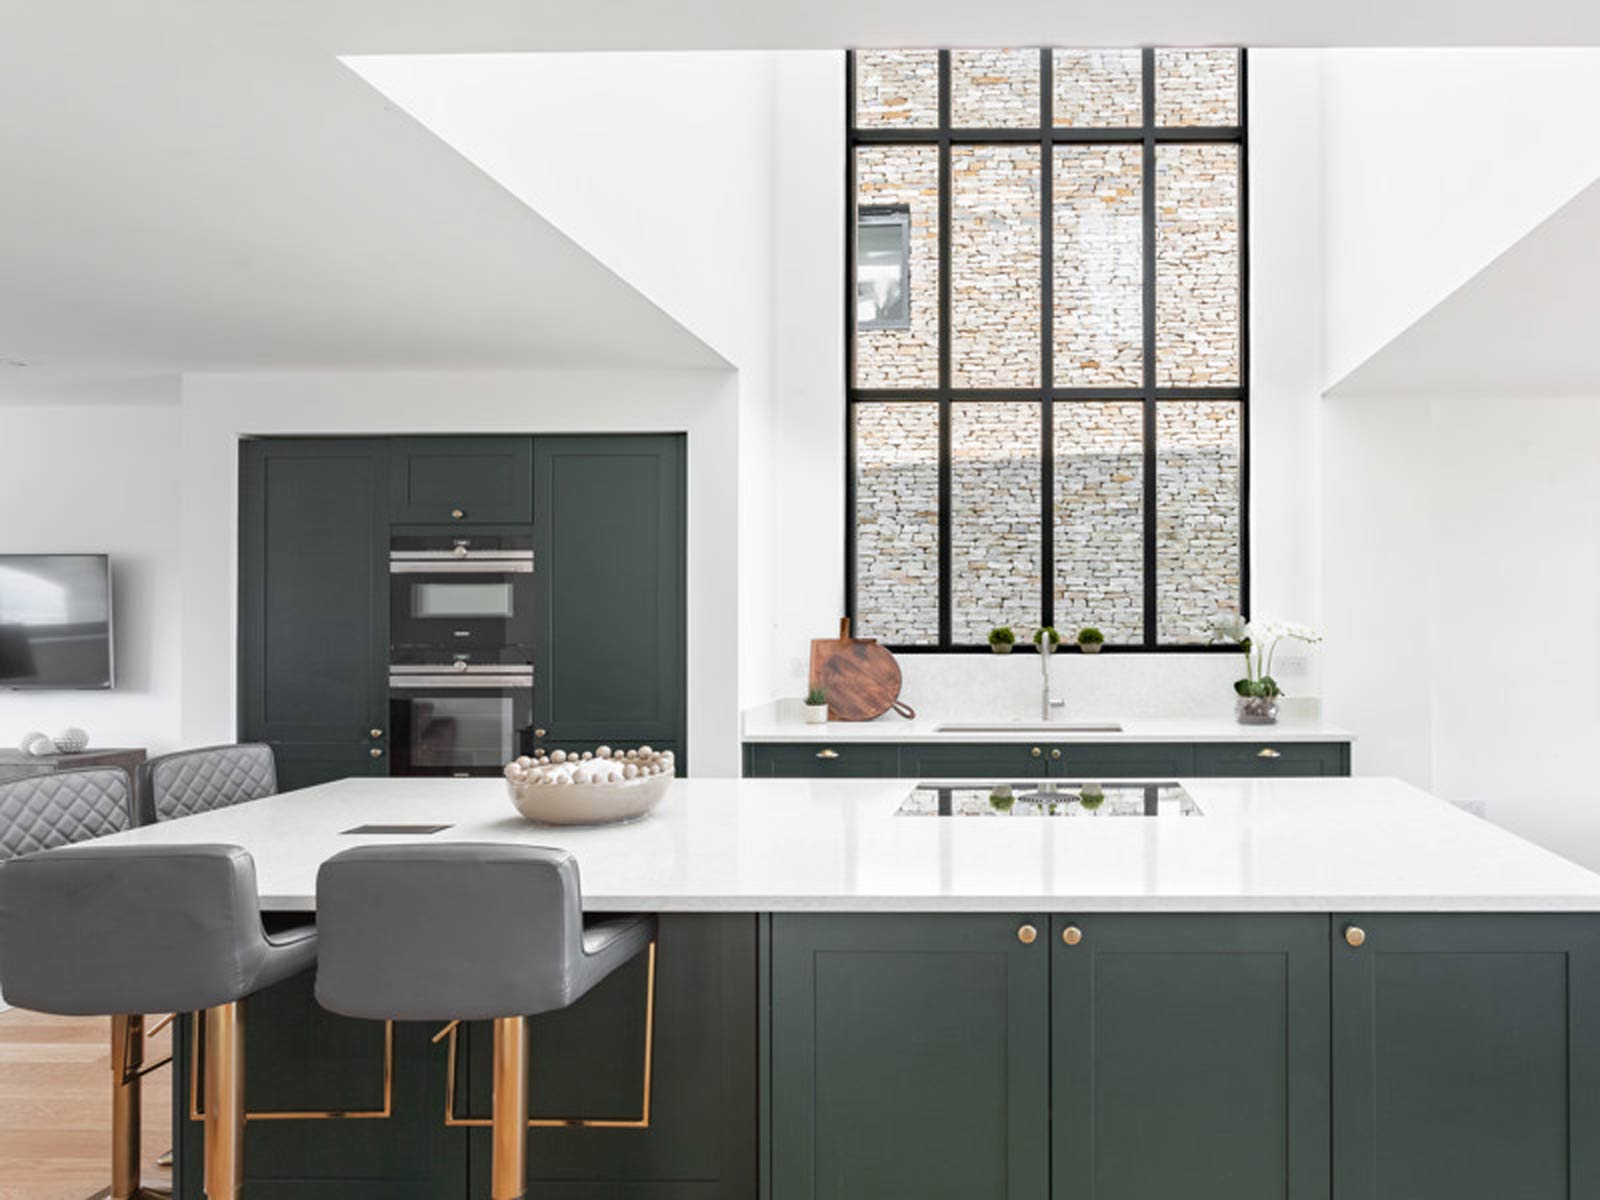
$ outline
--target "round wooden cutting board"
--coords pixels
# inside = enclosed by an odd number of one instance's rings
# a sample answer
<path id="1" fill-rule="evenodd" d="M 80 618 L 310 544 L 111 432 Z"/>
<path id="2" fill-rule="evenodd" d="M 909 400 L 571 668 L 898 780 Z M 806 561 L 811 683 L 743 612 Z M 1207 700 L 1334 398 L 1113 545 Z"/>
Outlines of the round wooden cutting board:
<path id="1" fill-rule="evenodd" d="M 902 682 L 901 670 L 893 654 L 872 639 L 849 638 L 847 620 L 841 622 L 841 636 L 837 639 L 816 639 L 812 641 L 811 684 L 826 692 L 830 720 L 863 721 L 875 719 L 892 708 L 902 716 L 915 717 L 914 710 L 898 700 Z"/>

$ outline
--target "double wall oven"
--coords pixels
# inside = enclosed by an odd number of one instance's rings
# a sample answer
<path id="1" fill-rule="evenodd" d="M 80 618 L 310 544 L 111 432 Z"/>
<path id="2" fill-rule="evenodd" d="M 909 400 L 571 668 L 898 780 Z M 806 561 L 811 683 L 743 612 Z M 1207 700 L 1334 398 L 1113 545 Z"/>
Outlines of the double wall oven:
<path id="1" fill-rule="evenodd" d="M 391 771 L 398 775 L 497 775 L 509 759 L 526 752 L 533 742 L 534 563 L 531 531 L 522 527 L 437 532 L 397 529 L 391 539 L 390 672 Z"/>

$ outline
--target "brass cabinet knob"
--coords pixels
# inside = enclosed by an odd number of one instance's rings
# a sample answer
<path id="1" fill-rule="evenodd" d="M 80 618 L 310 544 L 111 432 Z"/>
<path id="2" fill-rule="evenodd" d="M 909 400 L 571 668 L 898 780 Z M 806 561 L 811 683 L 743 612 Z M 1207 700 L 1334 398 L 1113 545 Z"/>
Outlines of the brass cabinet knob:
<path id="1" fill-rule="evenodd" d="M 1068 946 L 1077 946 L 1083 939 L 1083 934 L 1080 928 L 1075 925 L 1068 925 L 1062 930 L 1061 937 L 1064 944 Z"/>
<path id="2" fill-rule="evenodd" d="M 1037 939 L 1037 930 L 1035 926 L 1031 924 L 1024 924 L 1017 930 L 1017 937 L 1020 942 L 1025 945 L 1032 945 Z"/>
<path id="3" fill-rule="evenodd" d="M 1051 760 L 1060 760 L 1062 756 L 1062 753 L 1060 749 L 1052 749 L 1050 754 Z"/>
<path id="4" fill-rule="evenodd" d="M 450 514 L 453 519 L 463 519 L 465 515 L 464 510 L 457 508 L 453 508 Z"/>
<path id="5" fill-rule="evenodd" d="M 369 752 L 370 756 L 375 759 L 381 758 L 383 754 L 383 749 L 374 746 Z"/>
<path id="6" fill-rule="evenodd" d="M 545 737 L 547 733 L 547 730 L 543 728 L 534 728 L 534 736 L 541 739 Z"/>
<path id="7" fill-rule="evenodd" d="M 1362 947 L 1366 940 L 1366 933 L 1360 926 L 1350 925 L 1345 928 L 1344 938 L 1348 945 L 1354 948 Z"/>
<path id="8" fill-rule="evenodd" d="M 1031 748 L 1031 756 L 1035 758 L 1040 758 L 1042 755 L 1042 749 L 1038 747 Z"/>
<path id="9" fill-rule="evenodd" d="M 1276 759 L 1281 757 L 1281 752 L 1271 747 L 1265 747 L 1258 751 L 1257 757 L 1263 759 Z"/>
<path id="10" fill-rule="evenodd" d="M 374 739 L 381 738 L 383 735 L 383 730 L 380 728 L 373 728 L 369 730 L 369 736 Z"/>
<path id="11" fill-rule="evenodd" d="M 816 753 L 816 758 L 824 760 L 834 760 L 840 757 L 839 751 L 830 748 L 821 750 Z"/>

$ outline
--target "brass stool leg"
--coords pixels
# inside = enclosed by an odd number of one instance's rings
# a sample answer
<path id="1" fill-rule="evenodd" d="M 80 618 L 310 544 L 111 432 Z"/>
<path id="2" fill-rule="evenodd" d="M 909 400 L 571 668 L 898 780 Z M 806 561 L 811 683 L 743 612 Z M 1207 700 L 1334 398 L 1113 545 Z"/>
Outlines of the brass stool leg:
<path id="1" fill-rule="evenodd" d="M 245 1079 L 243 1006 L 236 1002 L 208 1009 L 205 1014 L 205 1077 L 204 1176 L 206 1200 L 238 1200 L 243 1182 L 245 1113 Z"/>
<path id="2" fill-rule="evenodd" d="M 143 1061 L 144 1019 L 141 1015 L 118 1015 L 111 1018 L 111 1062 L 113 1078 L 111 1169 L 111 1200 L 137 1200 L 140 1191 L 141 1117 L 142 1082 L 137 1073 Z"/>
<path id="3" fill-rule="evenodd" d="M 526 1017 L 495 1019 L 493 1043 L 493 1096 L 491 1200 L 524 1200 L 526 1193 L 526 1146 L 529 1084 Z"/>

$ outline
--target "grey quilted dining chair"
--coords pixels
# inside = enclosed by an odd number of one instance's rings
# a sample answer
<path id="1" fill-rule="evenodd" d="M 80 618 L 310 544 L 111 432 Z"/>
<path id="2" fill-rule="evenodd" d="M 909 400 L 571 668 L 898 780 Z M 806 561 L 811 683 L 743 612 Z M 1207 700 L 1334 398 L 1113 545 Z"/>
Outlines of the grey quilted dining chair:
<path id="1" fill-rule="evenodd" d="M 275 794 L 278 786 L 272 747 L 262 744 L 242 744 L 209 747 L 167 754 L 142 763 L 138 769 L 138 807 L 134 821 L 142 826 L 220 809 Z"/>

